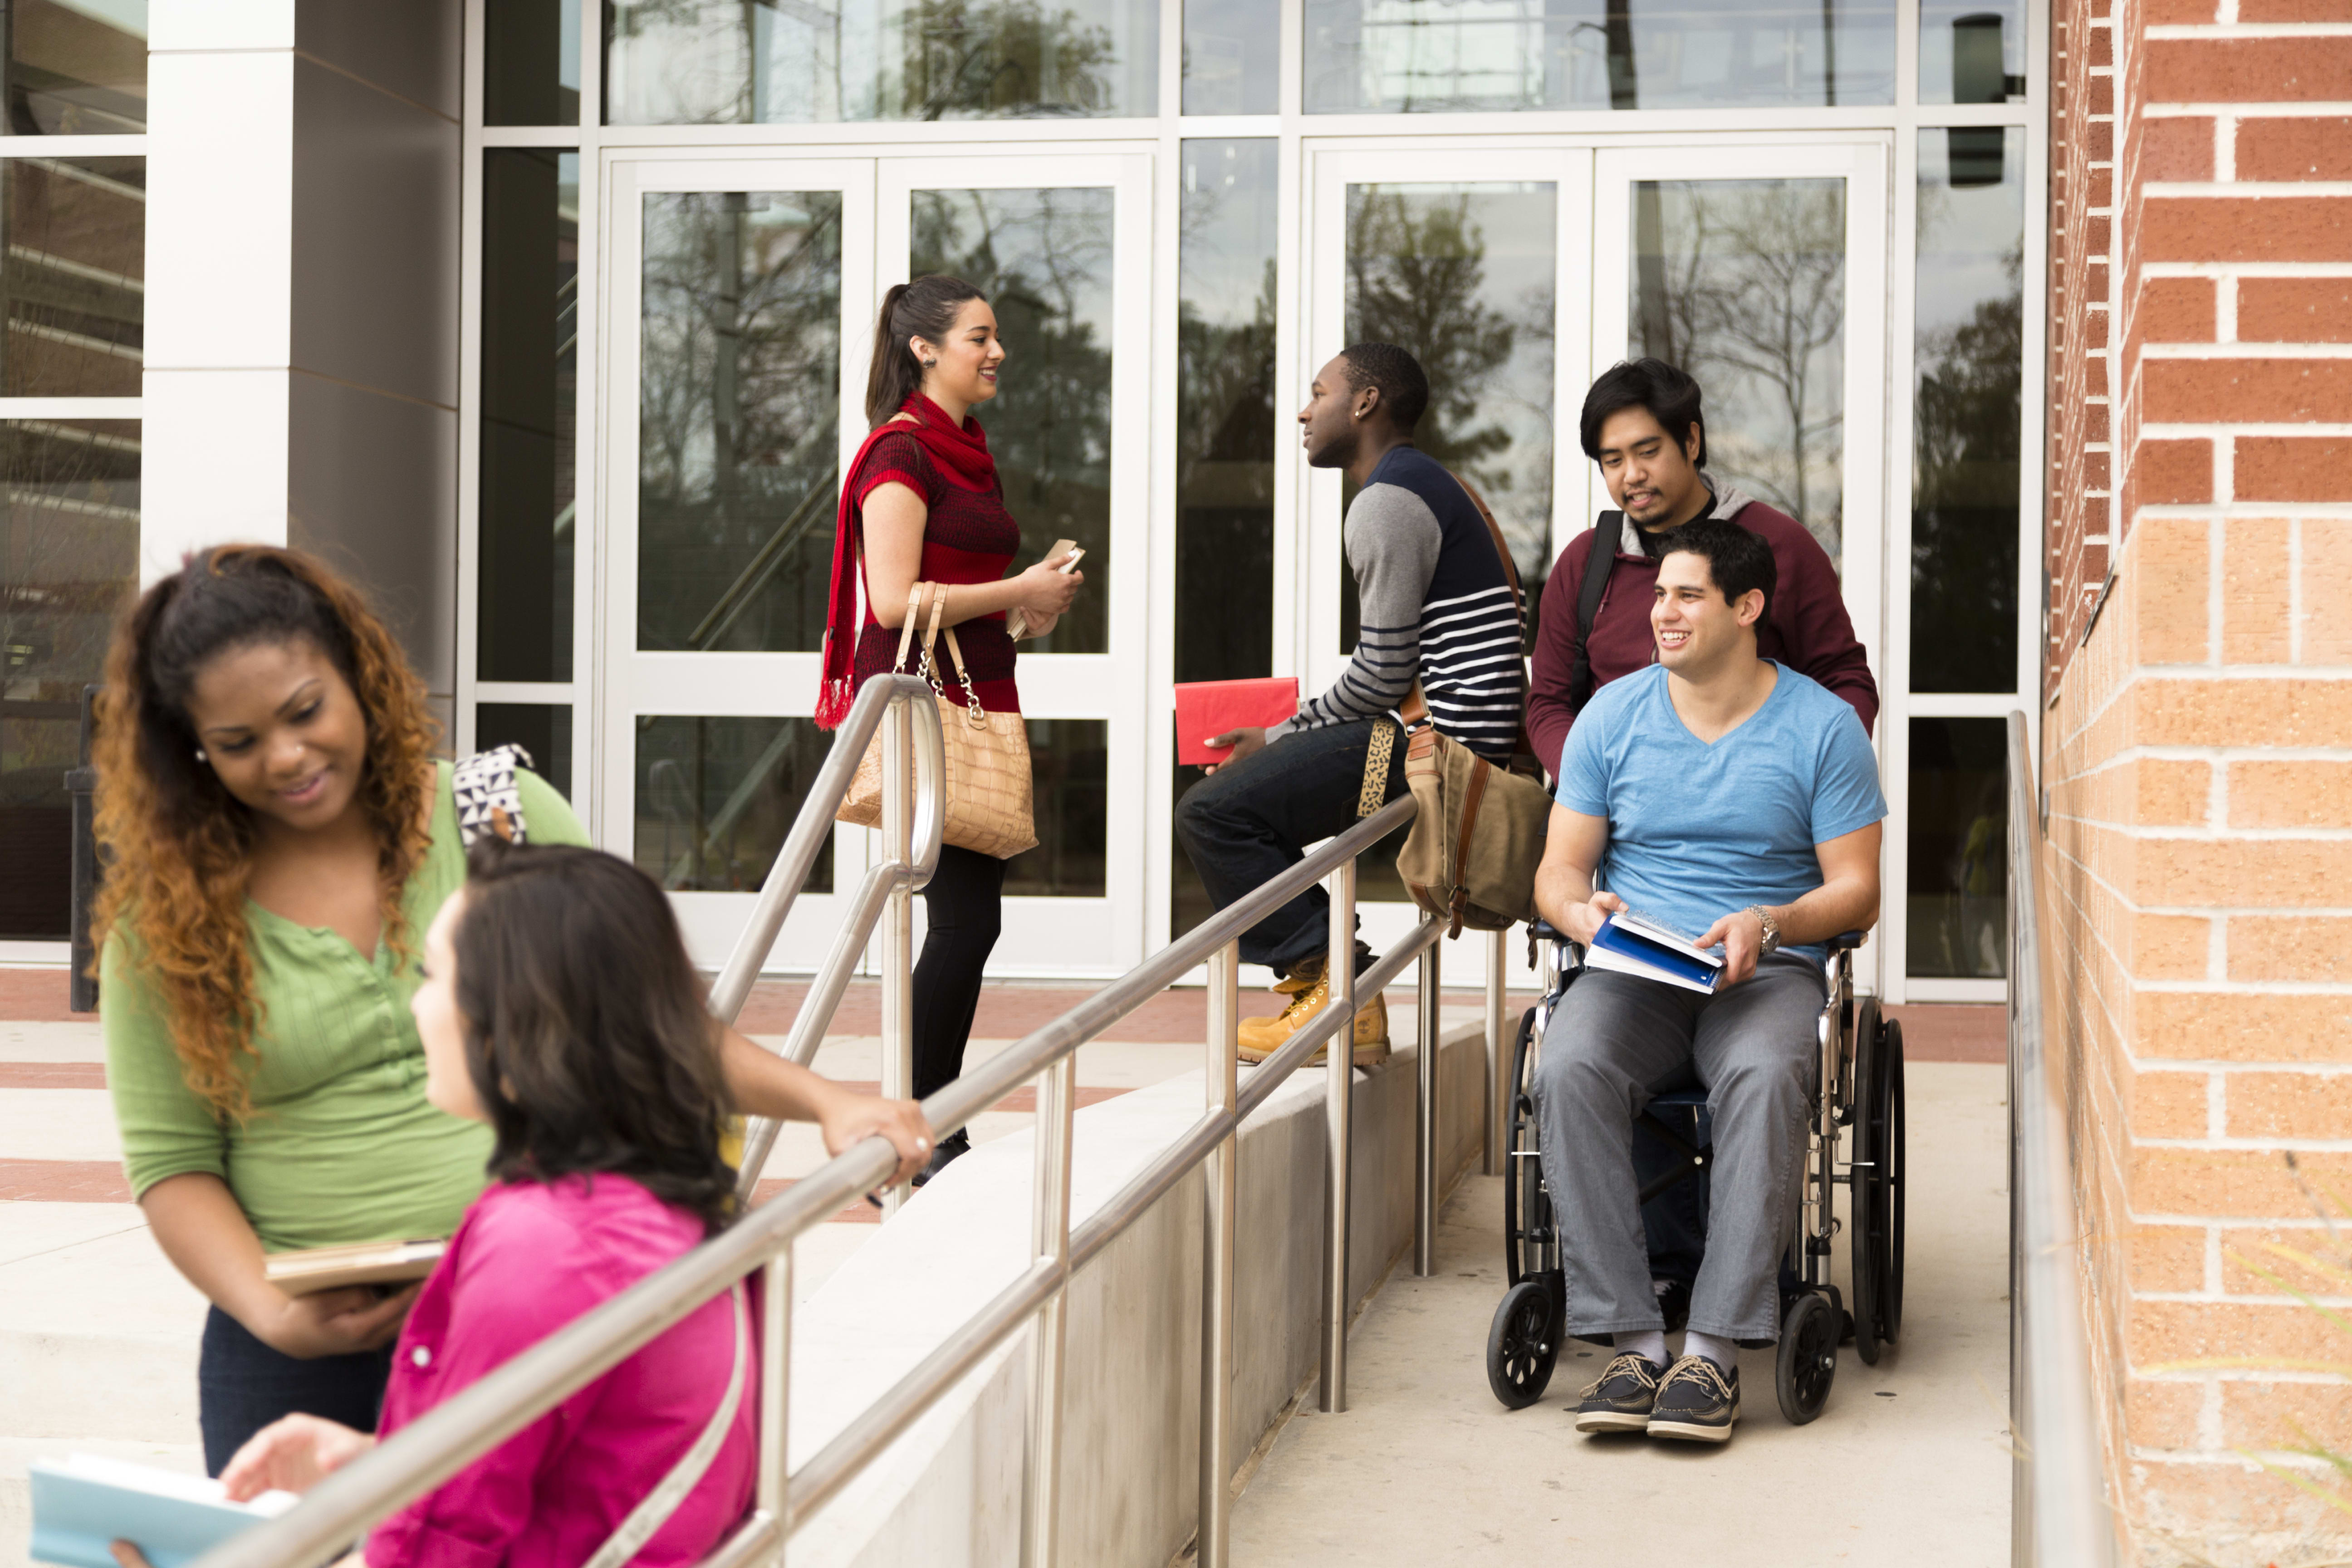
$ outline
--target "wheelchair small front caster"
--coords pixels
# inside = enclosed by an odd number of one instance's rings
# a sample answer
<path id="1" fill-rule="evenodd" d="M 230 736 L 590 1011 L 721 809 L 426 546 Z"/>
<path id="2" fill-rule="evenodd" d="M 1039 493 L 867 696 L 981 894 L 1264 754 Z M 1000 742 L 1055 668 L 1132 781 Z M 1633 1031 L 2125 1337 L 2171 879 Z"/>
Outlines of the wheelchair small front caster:
<path id="1" fill-rule="evenodd" d="M 1538 1402 L 1548 1385 L 1559 1351 L 1561 1327 L 1547 1281 L 1540 1278 L 1529 1278 L 1508 1289 L 1496 1313 L 1487 1347 L 1486 1368 L 1492 1392 L 1507 1409 L 1522 1409 Z"/>
<path id="2" fill-rule="evenodd" d="M 1783 1319 L 1777 1356 L 1776 1390 L 1780 1411 L 1791 1425 L 1808 1424 L 1818 1416 L 1825 1404 L 1834 1377 L 1842 1314 L 1821 1295 L 1809 1293 L 1797 1297 Z"/>

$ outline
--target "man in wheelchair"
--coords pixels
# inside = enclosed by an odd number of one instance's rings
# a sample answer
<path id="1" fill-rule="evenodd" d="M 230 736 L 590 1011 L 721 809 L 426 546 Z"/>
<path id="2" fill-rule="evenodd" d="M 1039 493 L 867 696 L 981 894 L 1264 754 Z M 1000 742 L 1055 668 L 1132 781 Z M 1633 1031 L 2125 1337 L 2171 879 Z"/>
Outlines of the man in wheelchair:
<path id="1" fill-rule="evenodd" d="M 1535 898 L 1541 916 L 1583 948 L 1613 911 L 1631 909 L 1722 952 L 1724 965 L 1712 993 L 1589 965 L 1550 1015 L 1534 1086 L 1543 1172 L 1556 1209 L 1570 1335 L 1612 1344 L 1617 1352 L 1581 1398 L 1577 1427 L 1724 1443 L 1738 1415 L 1738 1346 L 1773 1342 L 1780 1331 L 1779 1269 L 1802 1192 L 1827 940 L 1875 923 L 1883 800 L 1870 743 L 1851 706 L 1813 681 L 1758 654 L 1757 632 L 1777 585 L 1770 547 L 1738 525 L 1702 518 L 1677 530 L 1659 569 L 1652 616 L 1657 664 L 1601 688 L 1569 735 Z M 1710 1217 L 1681 1356 L 1670 1359 L 1646 1251 L 1633 1153 L 1633 1123 L 1651 1096 L 1695 1079 L 1706 1090 L 1714 1142 Z"/>

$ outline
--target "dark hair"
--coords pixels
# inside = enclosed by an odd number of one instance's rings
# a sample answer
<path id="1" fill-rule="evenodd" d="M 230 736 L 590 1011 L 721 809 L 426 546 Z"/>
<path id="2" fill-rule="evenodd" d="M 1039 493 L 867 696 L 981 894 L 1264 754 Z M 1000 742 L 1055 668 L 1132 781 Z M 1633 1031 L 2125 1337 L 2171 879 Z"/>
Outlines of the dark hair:
<path id="1" fill-rule="evenodd" d="M 469 850 L 464 909 L 455 929 L 456 991 L 470 1077 L 497 1136 L 488 1171 L 497 1179 L 548 1181 L 573 1173 L 625 1174 L 665 1202 L 697 1214 L 712 1233 L 734 1217 L 734 1174 L 719 1152 L 722 1122 L 729 1111 L 718 1050 L 719 1034 L 666 896 L 643 870 L 605 852 L 572 846 L 516 846 L 485 834 Z"/>
<path id="2" fill-rule="evenodd" d="M 1580 443 L 1586 457 L 1598 460 L 1601 432 L 1609 417 L 1628 408 L 1644 408 L 1678 444 L 1686 447 L 1693 428 L 1698 431 L 1699 442 L 1695 466 L 1704 468 L 1707 461 L 1701 390 L 1696 380 L 1680 369 L 1654 357 L 1616 363 L 1597 379 L 1588 392 L 1580 416 Z"/>
<path id="3" fill-rule="evenodd" d="M 1712 580 L 1728 604 L 1735 604 L 1749 591 L 1761 591 L 1765 606 L 1759 622 L 1769 615 L 1777 583 L 1777 563 L 1769 544 L 1759 535 L 1730 521 L 1702 517 L 1666 532 L 1660 545 L 1661 556 L 1687 552 L 1706 559 Z"/>
<path id="4" fill-rule="evenodd" d="M 1353 388 L 1375 387 L 1381 395 L 1378 405 L 1401 431 L 1411 434 L 1426 410 L 1431 391 L 1423 366 L 1407 350 L 1385 342 L 1362 342 L 1345 347 L 1340 356 Z"/>
<path id="5" fill-rule="evenodd" d="M 215 658 L 250 646 L 313 645 L 350 686 L 366 723 L 365 760 L 355 799 L 373 827 L 377 847 L 378 906 L 389 950 L 404 963 L 410 940 L 402 893 L 430 845 L 425 810 L 436 730 L 424 688 L 397 641 L 358 591 L 310 555 L 274 546 L 231 543 L 197 552 L 148 589 L 116 626 L 98 701 L 94 760 L 98 773 L 96 837 L 110 862 L 93 917 L 99 943 L 118 928 L 137 945 L 144 978 L 161 997 L 186 1085 L 216 1112 L 241 1117 L 249 1110 L 244 1071 L 260 1020 L 245 903 L 255 828 L 253 816 L 204 761 L 187 704 L 200 673 Z"/>
<path id="6" fill-rule="evenodd" d="M 985 299 L 979 289 L 961 279 L 933 273 L 888 289 L 879 310 L 865 406 L 870 427 L 889 420 L 921 385 L 921 368 L 907 340 L 917 335 L 936 342 L 944 342 L 965 301 Z"/>

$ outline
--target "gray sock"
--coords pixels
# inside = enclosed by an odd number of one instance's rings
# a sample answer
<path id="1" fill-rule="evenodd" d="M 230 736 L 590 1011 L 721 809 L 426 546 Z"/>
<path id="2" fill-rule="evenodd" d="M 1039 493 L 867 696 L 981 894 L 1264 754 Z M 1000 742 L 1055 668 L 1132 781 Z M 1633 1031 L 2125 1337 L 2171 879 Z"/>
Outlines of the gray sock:
<path id="1" fill-rule="evenodd" d="M 1695 1331 L 1685 1332 L 1683 1354 L 1686 1356 L 1703 1356 L 1722 1371 L 1728 1372 L 1737 1368 L 1738 1345 L 1730 1340 L 1721 1339 Z"/>
<path id="2" fill-rule="evenodd" d="M 1622 1332 L 1612 1335 L 1616 1353 L 1634 1352 L 1655 1366 L 1668 1365 L 1671 1359 L 1668 1352 L 1664 1333 L 1656 1331 L 1630 1333 Z"/>

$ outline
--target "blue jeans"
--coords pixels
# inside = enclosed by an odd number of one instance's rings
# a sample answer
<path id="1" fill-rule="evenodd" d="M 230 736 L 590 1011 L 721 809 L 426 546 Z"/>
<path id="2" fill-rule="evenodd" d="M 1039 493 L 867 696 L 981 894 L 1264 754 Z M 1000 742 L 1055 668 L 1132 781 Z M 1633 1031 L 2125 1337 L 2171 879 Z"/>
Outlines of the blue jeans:
<path id="1" fill-rule="evenodd" d="M 207 1475 L 217 1477 L 246 1441 L 263 1427 L 289 1414 L 301 1413 L 326 1417 L 362 1432 L 374 1431 L 392 1361 L 393 1344 L 373 1352 L 305 1359 L 289 1356 L 268 1346 L 216 1306 L 209 1310 L 203 1333 L 198 1371 L 200 1427 Z"/>
<path id="2" fill-rule="evenodd" d="M 1375 727 L 1399 730 L 1392 720 L 1381 719 L 1294 731 L 1239 763 L 1225 764 L 1185 793 L 1175 811 L 1175 830 L 1216 907 L 1223 910 L 1299 862 L 1306 846 L 1336 836 L 1359 820 L 1368 752 Z M 1243 934 L 1240 957 L 1286 975 L 1294 966 L 1324 954 L 1328 947 L 1328 898 L 1318 885 L 1303 891 Z M 1395 732 L 1381 805 L 1403 793 L 1406 748 L 1402 734 Z"/>

